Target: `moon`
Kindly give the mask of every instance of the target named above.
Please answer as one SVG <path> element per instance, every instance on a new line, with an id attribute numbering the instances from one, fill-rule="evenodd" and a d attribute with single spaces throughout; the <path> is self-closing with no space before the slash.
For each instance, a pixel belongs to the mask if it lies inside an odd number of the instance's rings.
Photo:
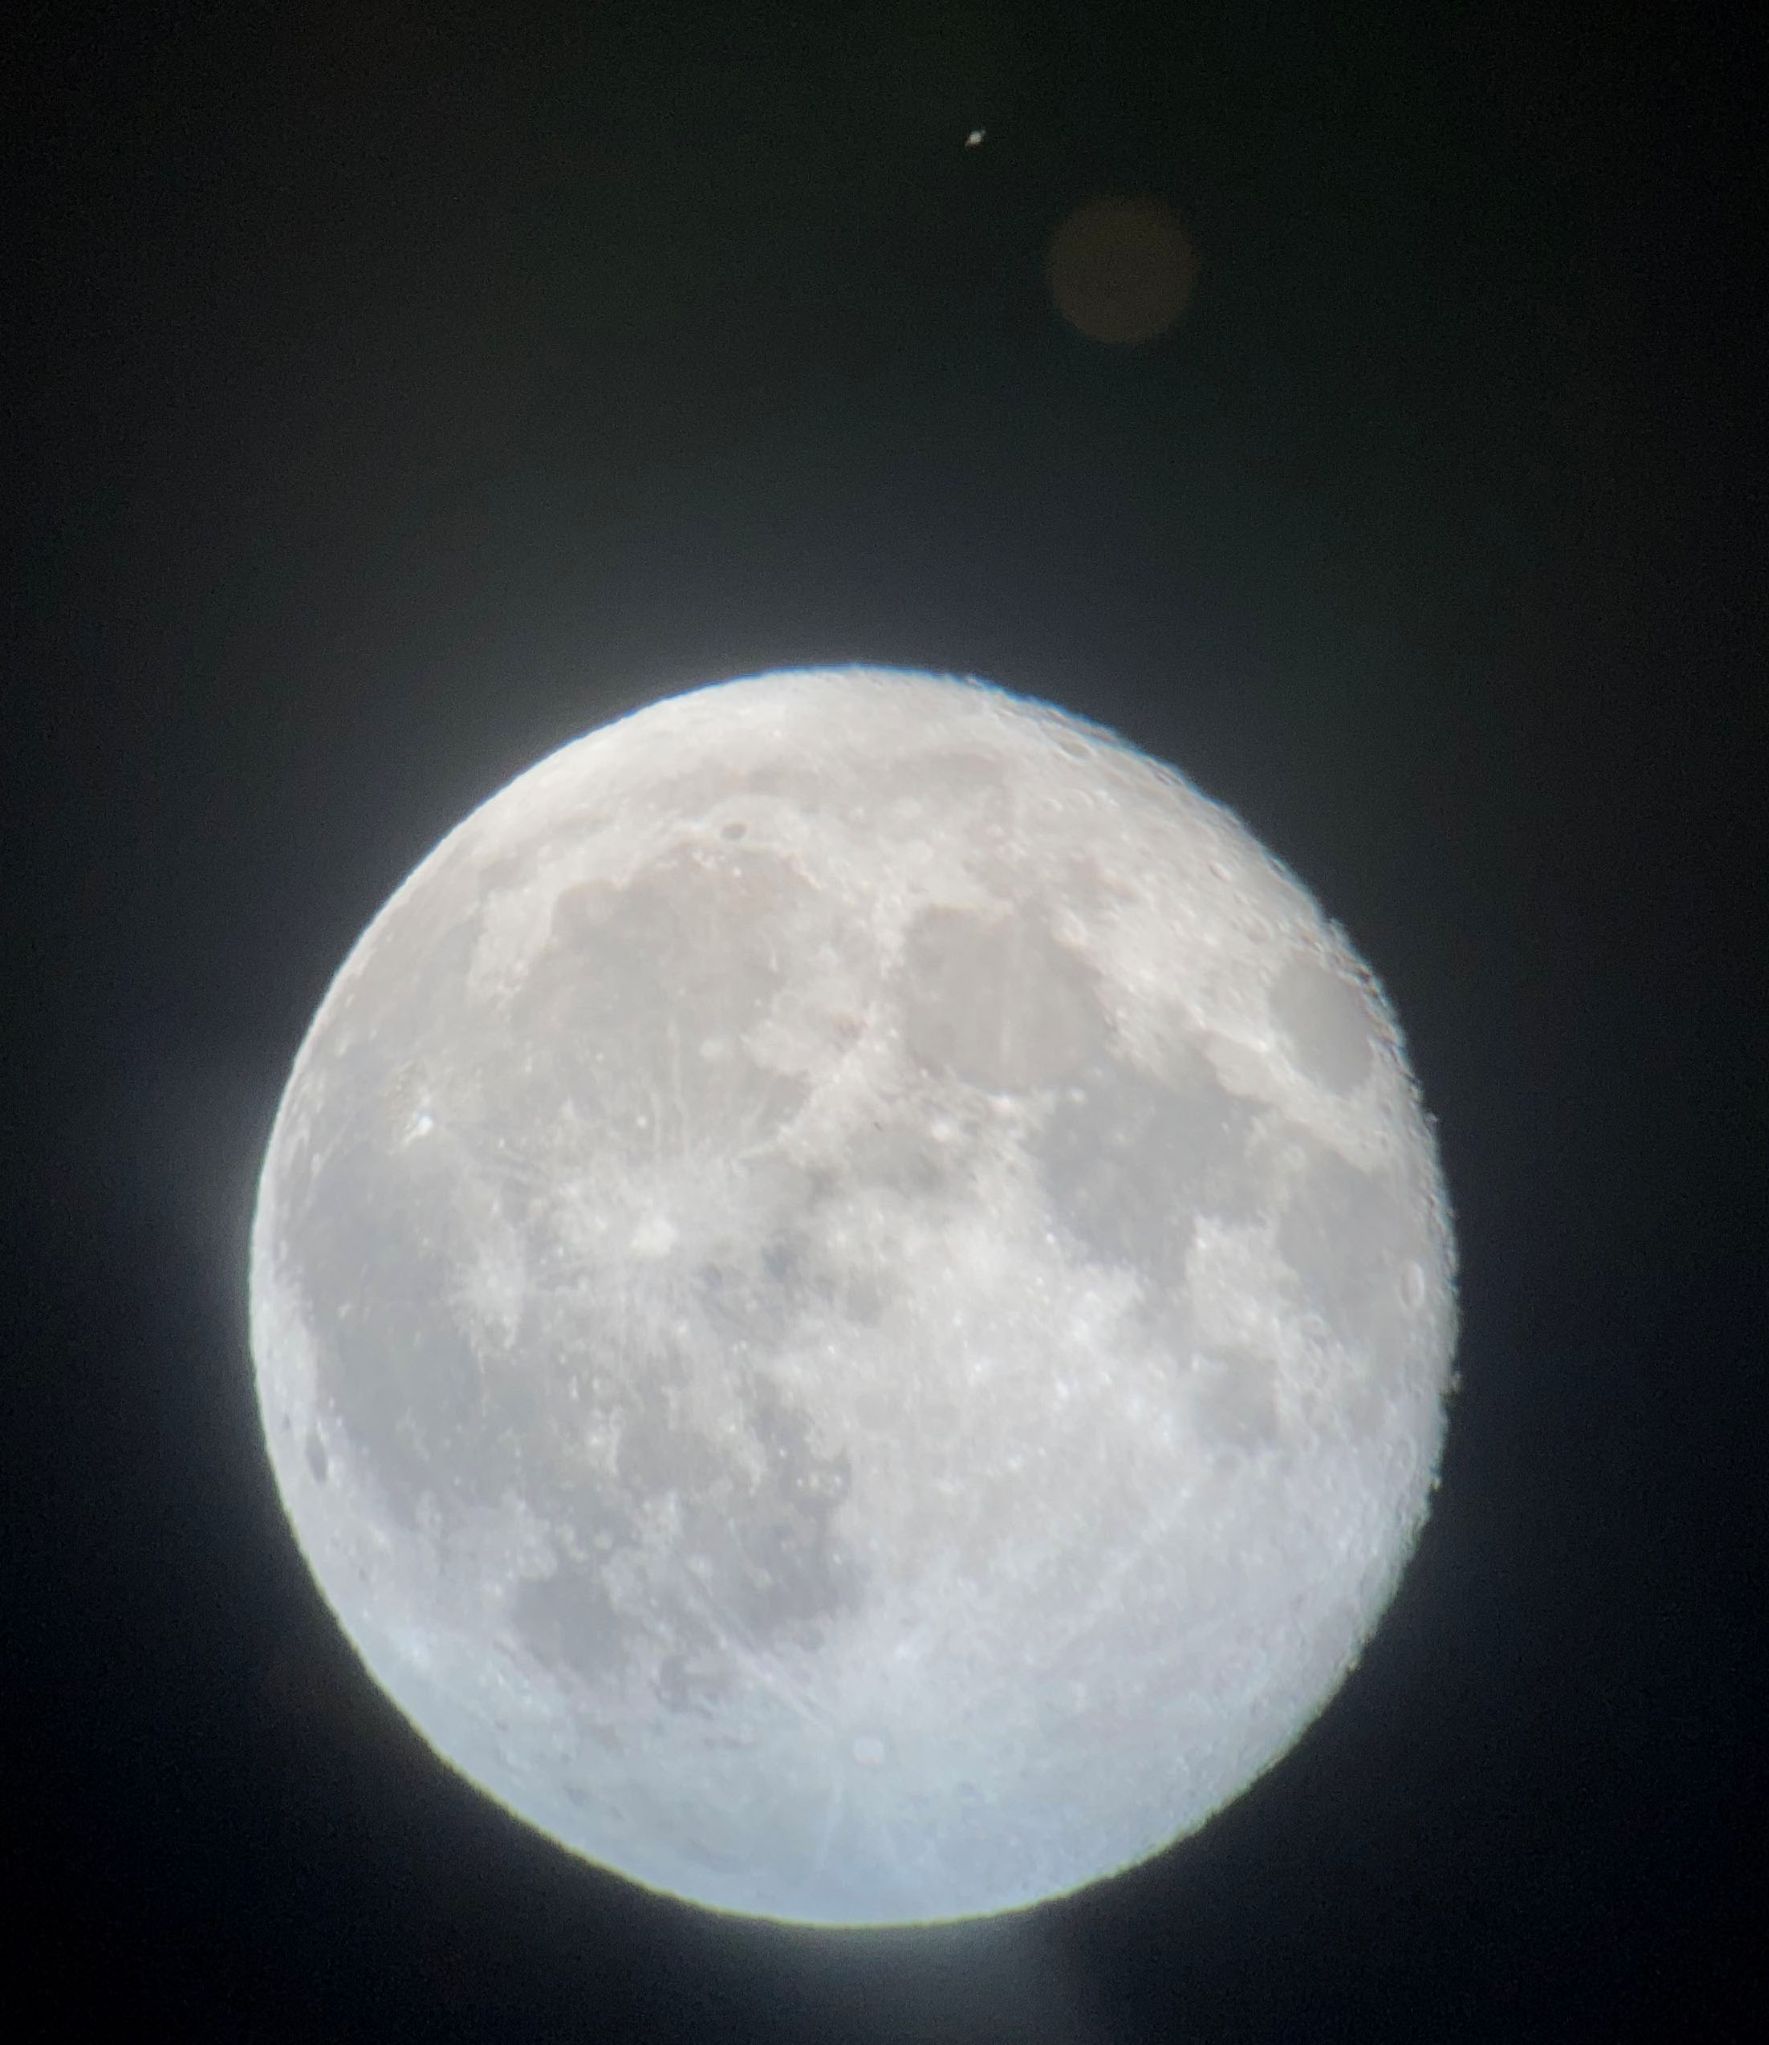
<path id="1" fill-rule="evenodd" d="M 448 1765 L 561 1846 L 640 1885 L 719 1910 L 807 1925 L 904 1925 L 993 1915 L 1076 1890 L 1190 1835 L 1288 1751 L 1340 1686 L 1391 1599 L 1437 1481 L 1456 1328 L 1454 1239 L 1434 1141 L 1393 1014 L 1347 937 L 1233 815 L 1108 730 L 989 685 L 892 669 L 768 673 L 671 697 L 564 746 L 477 808 L 416 867 L 349 953 L 300 1047 L 263 1160 L 251 1241 L 251 1335 L 268 1455 L 295 1540 L 367 1671 Z"/>

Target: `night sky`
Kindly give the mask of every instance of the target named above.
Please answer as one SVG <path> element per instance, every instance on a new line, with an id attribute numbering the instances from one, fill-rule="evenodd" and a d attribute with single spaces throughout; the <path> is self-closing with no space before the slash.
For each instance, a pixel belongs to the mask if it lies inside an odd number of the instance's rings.
<path id="1" fill-rule="evenodd" d="M 1759 2035 L 1766 1976 L 1764 1292 L 1763 489 L 1749 462 L 1757 220 L 1745 193 L 1747 48 L 1547 6 L 1363 7 L 432 5 L 26 8 L 0 55 L 9 214 L 5 527 L 10 541 L 0 778 L 7 1056 L 4 1679 L 13 2000 L 51 2037 L 896 2041 L 1728 2039 Z M 1441 1494 L 1414 1564 L 1363 1666 L 1297 1751 L 1200 1837 L 1126 1877 L 992 1929 L 884 1936 L 795 1934 L 697 1914 L 556 1853 L 437 1764 L 360 1673 L 293 1549 L 263 1456 L 245 1338 L 244 1248 L 256 1168 L 288 1065 L 334 969 L 391 888 L 469 808 L 567 738 L 677 689 L 779 666 L 861 661 L 980 675 L 1111 725 L 1234 808 L 1343 923 L 1393 998 L 1439 1135 L 1460 1235 L 1464 1332 Z M 1075 209 L 1112 197 L 1165 224 L 1191 294 L 1147 340 L 1094 337 L 1161 301 L 1158 251 L 1061 275 L 1050 254 Z"/>

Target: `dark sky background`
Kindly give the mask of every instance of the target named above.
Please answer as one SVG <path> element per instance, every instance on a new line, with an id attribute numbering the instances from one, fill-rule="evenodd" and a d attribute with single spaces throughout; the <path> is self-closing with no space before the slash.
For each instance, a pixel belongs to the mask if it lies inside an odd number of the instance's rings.
<path id="1" fill-rule="evenodd" d="M 1746 196 L 1748 47 L 1611 9 L 935 5 L 363 5 L 24 9 L 0 62 L 9 189 L 7 597 L 0 803 L 9 998 L 4 1643 L 13 2002 L 57 2038 L 92 2028 L 179 2039 L 1307 2041 L 1756 2037 L 1766 1982 L 1764 1290 L 1763 490 L 1749 464 L 1757 222 Z M 863 661 L 976 673 L 1113 725 L 1237 810 L 1347 927 L 1391 992 L 1440 1133 L 1464 1258 L 1462 1380 L 1436 1512 L 1385 1629 L 1299 1751 L 1197 1839 L 1123 1879 L 990 1930 L 807 1936 L 702 1917 L 556 1854 L 435 1764 L 357 1671 L 291 1546 L 260 1446 L 244 1331 L 244 1246 L 255 1169 L 288 1064 L 334 968 L 394 884 L 469 807 L 566 738 L 677 688 L 781 665 Z M 1109 194 L 1158 198 L 1187 225 L 1199 266 L 1184 315 L 1144 346 L 1091 341 L 1058 311 L 1044 257 L 1072 208 Z"/>

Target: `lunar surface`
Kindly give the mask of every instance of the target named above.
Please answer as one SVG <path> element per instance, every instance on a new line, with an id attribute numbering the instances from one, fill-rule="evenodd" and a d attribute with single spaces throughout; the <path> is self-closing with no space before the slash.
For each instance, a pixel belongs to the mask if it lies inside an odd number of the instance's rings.
<path id="1" fill-rule="evenodd" d="M 890 670 L 770 674 L 669 699 L 562 748 L 480 807 L 420 864 L 353 948 L 299 1050 L 263 1165 L 252 1239 L 252 1336 L 268 1451 L 299 1547 L 368 1670 L 448 1764 L 561 1845 L 643 1885 L 724 1910 L 821 1925 L 925 1922 L 995 1913 L 1075 1889 L 1191 1833 L 1292 1746 L 1341 1683 L 1392 1596 L 1435 1483 L 1455 1329 L 1454 1249 L 1433 1139 L 1384 998 L 1343 934 L 1230 814 L 1108 732 L 988 686 Z"/>

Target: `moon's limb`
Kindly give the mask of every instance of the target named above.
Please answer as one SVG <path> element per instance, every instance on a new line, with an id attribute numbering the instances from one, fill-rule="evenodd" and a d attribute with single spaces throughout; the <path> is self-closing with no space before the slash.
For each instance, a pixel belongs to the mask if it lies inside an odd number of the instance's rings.
<path id="1" fill-rule="evenodd" d="M 1453 1247 L 1437 1161 L 1392 1016 L 1346 938 L 1233 817 L 1105 732 L 982 686 L 871 670 L 763 677 L 670 700 L 562 749 L 475 812 L 410 876 L 346 960 L 301 1050 L 266 1154 L 253 1235 L 253 1338 L 271 1457 L 296 1535 L 368 1668 L 448 1761 L 564 1844 L 644 1882 L 719 1907 L 816 1923 L 927 1920 L 993 1912 L 1078 1886 L 1193 1830 L 1289 1746 L 1333 1692 L 1379 1617 L 1421 1524 L 1439 1453 L 1455 1320 Z"/>

